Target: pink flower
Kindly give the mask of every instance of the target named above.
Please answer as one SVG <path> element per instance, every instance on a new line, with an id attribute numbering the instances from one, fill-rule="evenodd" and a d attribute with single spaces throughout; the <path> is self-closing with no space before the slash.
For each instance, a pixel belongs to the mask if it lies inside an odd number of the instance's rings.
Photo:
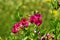
<path id="1" fill-rule="evenodd" d="M 28 22 L 24 17 L 21 21 L 15 24 L 14 25 L 12 29 L 12 30 L 13 33 L 17 33 L 20 29 L 21 28 L 27 27 L 25 28 L 27 28 L 29 24 L 28 23 Z"/>
<path id="2" fill-rule="evenodd" d="M 45 36 L 49 37 L 51 35 L 49 33 Z"/>
<path id="3" fill-rule="evenodd" d="M 14 25 L 12 29 L 12 32 L 15 33 L 17 33 L 18 32 L 20 28 L 18 23 L 14 24 Z"/>
<path id="4" fill-rule="evenodd" d="M 23 19 L 19 22 L 20 27 L 22 28 L 26 27 L 27 28 L 29 24 L 27 20 L 25 18 L 21 18 Z"/>
<path id="5" fill-rule="evenodd" d="M 54 36 L 52 36 L 52 40 L 54 40 Z"/>
<path id="6" fill-rule="evenodd" d="M 45 37 L 42 37 L 41 40 L 45 40 Z"/>
<path id="7" fill-rule="evenodd" d="M 40 26 L 42 23 L 42 15 L 40 14 L 35 14 L 30 17 L 30 22 L 36 24 L 38 26 Z"/>
<path id="8" fill-rule="evenodd" d="M 30 21 L 32 24 L 35 20 L 35 17 L 33 16 L 30 17 Z"/>

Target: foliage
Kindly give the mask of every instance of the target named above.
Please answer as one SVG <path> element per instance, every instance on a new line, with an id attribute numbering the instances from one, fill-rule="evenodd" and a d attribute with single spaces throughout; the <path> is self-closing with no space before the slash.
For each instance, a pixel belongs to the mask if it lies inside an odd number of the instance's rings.
<path id="1" fill-rule="evenodd" d="M 49 2 L 49 1 L 44 1 L 44 0 L 0 0 L 0 38 L 1 40 L 37 40 L 48 33 L 54 36 L 55 39 L 56 40 L 56 37 L 57 37 L 57 40 L 60 40 L 60 13 L 59 12 L 60 12 L 60 7 L 57 5 L 58 3 L 57 0 L 56 0 L 56 2 L 55 1 L 52 1 L 52 4 L 51 1 Z M 11 31 L 12 30 L 13 26 L 16 23 L 19 22 L 24 17 L 27 18 L 29 20 L 29 19 L 31 15 L 34 15 L 34 11 L 38 11 L 40 14 L 42 14 L 42 24 L 37 28 L 35 24 L 31 24 L 28 26 L 28 28 L 21 29 L 18 33 L 18 34 L 15 35 Z M 34 34 L 34 30 L 37 31 L 37 33 L 36 34 Z M 40 36 L 38 35 L 38 32 L 40 32 Z M 55 9 L 56 6 L 56 9 Z M 57 8 L 59 8 L 57 9 Z M 39 37 L 38 37 L 39 36 Z"/>

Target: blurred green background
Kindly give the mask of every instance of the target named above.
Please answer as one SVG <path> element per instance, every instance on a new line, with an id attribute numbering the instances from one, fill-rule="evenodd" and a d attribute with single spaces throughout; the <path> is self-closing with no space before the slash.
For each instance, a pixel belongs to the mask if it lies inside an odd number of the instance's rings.
<path id="1" fill-rule="evenodd" d="M 55 14 L 52 15 L 51 12 L 52 10 L 55 11 L 51 8 L 53 8 L 51 5 L 51 1 L 46 0 L 48 1 L 44 0 L 0 0 L 0 37 L 5 38 L 6 38 L 10 36 L 11 34 L 11 30 L 14 24 L 19 21 L 22 17 L 27 17 L 25 18 L 29 19 L 29 16 L 33 14 L 34 14 L 34 12 L 35 10 L 42 14 L 43 16 L 43 24 L 42 24 L 40 29 L 42 33 L 41 34 L 45 33 L 43 34 L 50 32 L 48 33 L 53 33 L 54 31 L 54 24 L 53 23 L 55 18 L 58 18 L 59 22 L 58 24 L 57 31 L 58 39 L 60 40 L 60 11 L 59 13 L 60 9 L 60 8 L 56 11 L 58 12 L 56 17 L 55 15 L 54 17 Z M 44 30 L 43 31 L 43 29 L 44 29 Z M 5 40 L 6 40 L 7 39 L 5 39 Z"/>

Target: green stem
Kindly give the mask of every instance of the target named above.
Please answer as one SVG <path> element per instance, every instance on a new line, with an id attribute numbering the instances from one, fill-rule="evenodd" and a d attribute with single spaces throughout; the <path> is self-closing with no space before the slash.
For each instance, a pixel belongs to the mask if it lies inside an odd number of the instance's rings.
<path id="1" fill-rule="evenodd" d="M 56 24 L 55 29 L 55 34 L 56 40 L 57 40 L 57 28 L 56 30 L 57 25 L 58 21 L 57 23 L 58 20 L 56 20 L 55 24 L 56 22 L 55 26 Z M 56 7 L 57 10 L 58 6 L 58 4 L 57 6 L 58 2 L 57 0 L 56 1 L 56 5 L 55 3 Z"/>
<path id="2" fill-rule="evenodd" d="M 56 28 L 56 25 L 55 27 L 55 34 L 56 40 L 57 40 Z"/>
<path id="3" fill-rule="evenodd" d="M 58 19 L 56 19 L 54 27 L 55 27 L 55 36 L 56 40 L 57 40 L 57 31 L 56 27 L 57 29 Z"/>
<path id="4" fill-rule="evenodd" d="M 57 18 L 54 23 L 55 31 L 55 40 L 57 40 L 57 28 L 56 30 L 58 21 Z M 58 5 L 56 4 L 58 4 L 58 0 L 56 0 L 52 6 L 54 7 L 52 8 L 56 7 L 56 9 L 58 9 Z M 54 9 L 51 10 L 53 11 Z M 52 12 L 52 13 L 53 13 L 53 12 Z"/>

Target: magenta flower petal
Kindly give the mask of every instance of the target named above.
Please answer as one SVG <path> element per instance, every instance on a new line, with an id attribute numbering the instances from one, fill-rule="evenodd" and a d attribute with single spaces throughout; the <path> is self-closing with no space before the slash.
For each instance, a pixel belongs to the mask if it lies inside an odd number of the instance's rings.
<path id="1" fill-rule="evenodd" d="M 38 14 L 35 14 L 35 16 L 40 17 L 42 15 Z"/>
<path id="2" fill-rule="evenodd" d="M 42 23 L 42 15 L 40 14 L 34 14 L 36 15 L 32 15 L 30 18 L 30 22 L 36 24 L 38 26 L 40 26 Z"/>
<path id="3" fill-rule="evenodd" d="M 40 26 L 42 24 L 42 20 L 39 20 L 34 23 L 38 26 Z"/>
<path id="4" fill-rule="evenodd" d="M 16 23 L 13 27 L 12 31 L 13 33 L 17 33 L 18 32 L 20 28 L 18 23 Z"/>
<path id="5" fill-rule="evenodd" d="M 26 22 L 25 26 L 27 29 L 28 25 L 28 22 Z"/>
<path id="6" fill-rule="evenodd" d="M 12 31 L 13 33 L 17 33 L 18 31 L 17 30 L 13 28 Z"/>
<path id="7" fill-rule="evenodd" d="M 19 23 L 19 25 L 23 28 L 26 27 L 28 27 L 29 24 L 27 20 L 25 19 L 27 18 L 23 18 Z M 21 25 L 22 25 L 23 26 L 21 26 Z"/>
<path id="8" fill-rule="evenodd" d="M 33 17 L 35 16 L 31 16 L 30 18 L 30 22 L 33 23 L 35 18 Z"/>
<path id="9" fill-rule="evenodd" d="M 40 14 L 35 14 L 35 16 L 41 19 L 42 19 L 42 15 Z"/>
<path id="10" fill-rule="evenodd" d="M 17 23 L 12 27 L 18 27 L 20 25 Z"/>

